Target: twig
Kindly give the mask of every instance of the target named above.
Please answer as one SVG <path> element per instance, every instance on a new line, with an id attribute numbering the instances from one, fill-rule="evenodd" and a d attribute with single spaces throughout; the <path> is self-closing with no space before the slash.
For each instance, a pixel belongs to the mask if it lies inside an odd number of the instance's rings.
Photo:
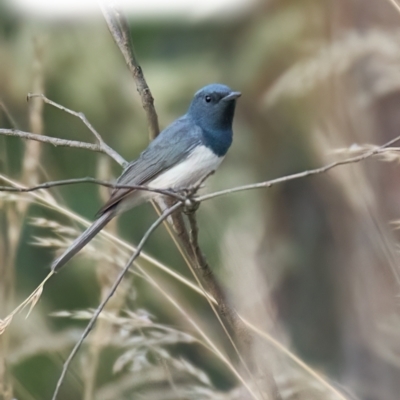
<path id="1" fill-rule="evenodd" d="M 246 362 L 229 332 L 220 317 L 226 317 L 232 326 L 237 337 L 241 338 L 243 343 L 249 346 L 251 342 L 251 336 L 249 331 L 238 314 L 235 309 L 231 308 L 223 290 L 216 279 L 199 245 L 198 238 L 198 227 L 195 212 L 187 214 L 190 226 L 190 242 L 193 253 L 193 257 L 195 261 L 195 268 L 200 274 L 207 286 L 207 289 L 210 293 L 217 301 L 217 305 L 213 304 L 197 275 L 195 271 L 191 268 L 191 270 L 199 286 L 203 290 L 210 307 L 215 314 L 231 344 L 238 356 L 240 361 L 250 378 L 252 378 L 252 374 Z M 215 310 L 218 308 L 219 313 Z"/>
<path id="2" fill-rule="evenodd" d="M 194 187 L 189 187 L 186 191 L 187 198 L 184 203 L 190 223 L 191 227 L 191 231 L 189 236 L 181 211 L 173 214 L 173 221 L 172 225 L 180 240 L 185 249 L 177 242 L 167 226 L 167 228 L 184 259 L 197 282 L 211 308 L 233 347 L 246 371 L 251 378 L 251 372 L 227 328 L 221 318 L 221 316 L 227 318 L 236 335 L 241 338 L 247 346 L 250 342 L 250 333 L 237 315 L 236 311 L 229 306 L 225 294 L 212 272 L 205 257 L 202 252 L 198 243 L 198 230 L 195 212 L 200 204 L 193 199 L 193 197 L 209 176 L 213 174 L 213 171 L 204 177 Z M 207 291 L 201 282 L 195 269 L 199 271 L 203 279 L 207 286 Z M 166 198 L 166 203 L 170 205 L 173 200 L 171 198 Z M 216 301 L 216 307 L 213 303 L 213 297 Z M 219 313 L 215 310 L 217 305 Z"/>
<path id="3" fill-rule="evenodd" d="M 92 133 L 95 137 L 102 152 L 107 154 L 123 167 L 125 167 L 128 163 L 122 156 L 105 143 L 101 136 L 94 128 L 83 113 L 74 111 L 63 106 L 49 99 L 43 94 L 28 93 L 27 98 L 28 102 L 32 98 L 41 98 L 45 103 L 50 105 L 63 111 L 80 119 L 84 124 Z"/>
<path id="4" fill-rule="evenodd" d="M 53 395 L 51 400 L 56 400 L 58 393 L 63 382 L 70 364 L 83 342 L 90 332 L 103 309 L 114 293 L 125 275 L 135 260 L 140 254 L 146 242 L 150 236 L 163 221 L 172 213 L 182 206 L 181 201 L 170 208 L 166 209 L 163 213 L 150 227 L 146 232 L 129 260 L 114 282 L 110 290 L 107 295 L 97 308 L 84 331 L 65 362 L 63 366 L 62 372 L 59 378 Z"/>
<path id="5" fill-rule="evenodd" d="M 57 147 L 58 146 L 77 148 L 108 154 L 101 146 L 97 144 L 93 144 L 79 141 L 62 139 L 43 135 L 40 135 L 15 129 L 6 129 L 0 128 L 0 135 L 19 137 L 25 139 L 34 140 L 39 142 L 51 144 Z"/>
<path id="6" fill-rule="evenodd" d="M 154 100 L 149 87 L 146 81 L 141 67 L 136 59 L 127 20 L 121 11 L 117 9 L 114 3 L 104 0 L 99 2 L 101 10 L 105 19 L 111 34 L 113 38 L 123 55 L 126 63 L 134 79 L 137 89 L 142 101 L 142 105 L 146 113 L 148 123 L 150 139 L 154 139 L 159 133 L 158 117 L 154 107 Z"/>
<path id="7" fill-rule="evenodd" d="M 181 195 L 177 192 L 170 190 L 157 189 L 142 185 L 122 185 L 90 177 L 85 177 L 81 178 L 77 178 L 56 181 L 46 182 L 35 186 L 29 187 L 20 187 L 4 186 L 0 186 L 0 191 L 11 192 L 31 192 L 43 189 L 47 189 L 52 187 L 63 186 L 74 184 L 80 184 L 85 183 L 96 184 L 102 186 L 111 188 L 140 190 L 152 192 L 172 197 L 176 200 L 181 201 L 185 201 L 187 197 Z"/>
<path id="8" fill-rule="evenodd" d="M 218 305 L 217 306 L 220 314 L 231 322 L 236 334 L 243 335 L 247 343 L 251 339 L 248 335 L 248 331 L 239 317 L 235 310 L 230 307 L 223 290 L 217 281 L 203 253 L 202 252 L 198 242 L 198 227 L 196 218 L 194 213 L 190 214 L 188 214 L 188 218 L 190 226 L 190 243 L 193 256 L 196 262 L 195 267 L 205 282 L 208 290 L 217 301 Z"/>
<path id="9" fill-rule="evenodd" d="M 189 241 L 191 252 L 191 257 L 194 262 L 194 266 L 205 282 L 209 291 L 217 301 L 217 306 L 220 314 L 229 320 L 236 334 L 243 337 L 248 345 L 250 340 L 249 333 L 234 309 L 229 306 L 227 299 L 222 288 L 219 284 L 214 275 L 199 245 L 198 238 L 198 225 L 195 213 L 200 203 L 194 202 L 192 196 L 196 193 L 210 175 L 214 174 L 214 170 L 200 180 L 196 186 L 188 189 L 188 199 L 184 201 L 185 207 L 189 208 L 187 215 L 190 227 Z M 214 306 L 208 298 L 204 289 L 205 294 L 210 306 L 215 313 L 225 332 L 231 343 L 248 372 L 250 373 L 237 347 L 219 316 L 215 311 Z M 200 287 L 203 288 L 194 270 L 192 271 Z"/>
<path id="10" fill-rule="evenodd" d="M 236 187 L 193 198 L 196 201 L 201 202 L 221 196 L 233 193 L 260 188 L 268 188 L 274 185 L 297 179 L 319 174 L 324 173 L 336 167 L 348 164 L 357 163 L 380 153 L 382 149 L 384 149 L 392 145 L 400 140 L 400 136 L 398 136 L 384 144 L 373 149 L 361 155 L 334 162 L 322 167 L 293 174 L 267 181 L 251 184 Z"/>

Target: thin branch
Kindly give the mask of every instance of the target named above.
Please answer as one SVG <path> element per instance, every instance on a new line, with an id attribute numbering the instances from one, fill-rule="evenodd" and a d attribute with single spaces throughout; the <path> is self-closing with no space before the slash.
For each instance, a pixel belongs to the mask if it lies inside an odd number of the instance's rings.
<path id="1" fill-rule="evenodd" d="M 171 190 L 167 190 L 152 188 L 147 186 L 139 185 L 122 185 L 89 177 L 85 177 L 83 178 L 78 178 L 47 182 L 35 186 L 29 187 L 20 187 L 4 186 L 0 186 L 0 192 L 31 192 L 43 189 L 48 189 L 52 187 L 63 186 L 74 184 L 80 184 L 85 183 L 96 184 L 102 186 L 111 188 L 140 190 L 152 192 L 171 197 L 179 201 L 185 201 L 188 197 L 183 196 L 178 193 Z"/>
<path id="2" fill-rule="evenodd" d="M 85 142 L 70 140 L 41 135 L 36 134 L 15 129 L 6 129 L 0 128 L 0 135 L 19 137 L 25 139 L 34 140 L 39 142 L 51 144 L 57 147 L 58 146 L 77 148 L 98 152 L 105 153 L 107 154 L 105 150 L 101 146 L 97 144 L 93 144 Z"/>
<path id="3" fill-rule="evenodd" d="M 196 262 L 195 267 L 205 282 L 208 290 L 216 300 L 218 304 L 218 309 L 221 315 L 228 318 L 229 320 L 235 328 L 235 332 L 238 333 L 242 332 L 247 334 L 247 330 L 235 310 L 230 307 L 223 290 L 217 281 L 198 243 L 198 227 L 195 213 L 189 213 L 188 218 L 190 226 L 190 243 L 193 257 Z"/>
<path id="4" fill-rule="evenodd" d="M 158 117 L 154 107 L 154 99 L 145 79 L 142 69 L 139 64 L 134 53 L 133 44 L 131 40 L 131 36 L 127 20 L 121 11 L 116 8 L 114 2 L 107 1 L 99 1 L 101 10 L 105 19 L 111 34 L 113 38 L 123 55 L 126 63 L 132 75 L 142 102 L 142 105 L 146 113 L 149 129 L 150 138 L 153 139 L 159 134 L 159 130 Z"/>
<path id="5" fill-rule="evenodd" d="M 43 94 L 28 93 L 27 98 L 28 102 L 32 98 L 40 98 L 46 103 L 67 113 L 80 119 L 84 124 L 92 133 L 95 137 L 101 150 L 112 158 L 119 164 L 125 168 L 128 163 L 123 157 L 108 145 L 105 142 L 100 135 L 91 124 L 86 117 L 82 112 L 77 112 L 67 108 L 49 99 Z"/>
<path id="6" fill-rule="evenodd" d="M 133 263 L 140 254 L 146 242 L 150 236 L 167 217 L 183 205 L 180 201 L 170 208 L 166 209 L 163 213 L 150 227 L 146 232 L 129 260 L 114 282 L 110 290 L 107 295 L 97 308 L 80 338 L 69 355 L 63 366 L 62 372 L 57 383 L 56 388 L 52 397 L 52 400 L 56 400 L 58 394 L 61 386 L 65 378 L 68 369 L 71 362 L 81 346 L 83 342 L 92 329 L 102 311 L 111 297 L 112 297 L 123 278 Z"/>
<path id="7" fill-rule="evenodd" d="M 63 111 L 80 119 L 88 128 L 93 134 L 96 138 L 99 144 L 103 142 L 104 142 L 101 136 L 93 127 L 86 117 L 82 112 L 77 112 L 67 108 L 47 98 L 44 94 L 40 93 L 28 93 L 27 98 L 28 101 L 33 98 L 38 98 L 42 99 L 44 103 L 48 104 Z"/>
<path id="8" fill-rule="evenodd" d="M 198 227 L 195 212 L 187 214 L 190 226 L 190 242 L 193 253 L 193 257 L 195 261 L 195 267 L 201 277 L 206 284 L 207 289 L 217 302 L 216 306 L 212 303 L 196 273 L 192 268 L 192 272 L 200 288 L 203 289 L 205 296 L 211 308 L 214 312 L 223 329 L 246 371 L 251 378 L 252 376 L 251 372 L 247 364 L 228 330 L 221 319 L 221 316 L 227 318 L 233 328 L 236 335 L 242 339 L 247 346 L 251 343 L 251 336 L 249 331 L 237 313 L 235 309 L 231 308 L 223 290 L 214 275 L 199 245 L 198 238 Z M 215 309 L 217 306 L 219 313 Z"/>
<path id="9" fill-rule="evenodd" d="M 200 202 L 212 199 L 216 197 L 243 191 L 262 188 L 268 188 L 278 184 L 297 179 L 324 173 L 336 167 L 359 162 L 378 154 L 382 153 L 382 150 L 392 145 L 400 140 L 400 136 L 398 136 L 388 142 L 369 151 L 361 155 L 334 162 L 322 167 L 293 174 L 267 181 L 251 184 L 236 187 L 193 198 L 194 200 Z"/>
<path id="10" fill-rule="evenodd" d="M 186 212 L 188 216 L 191 228 L 190 235 L 188 232 L 183 217 L 182 212 L 177 212 L 172 215 L 173 221 L 172 225 L 183 247 L 176 241 L 173 235 L 171 235 L 174 241 L 202 291 L 211 308 L 237 354 L 247 373 L 251 378 L 251 373 L 246 363 L 221 317 L 222 316 L 226 318 L 237 336 L 240 337 L 247 346 L 250 342 L 250 335 L 248 330 L 239 317 L 234 309 L 230 307 L 223 290 L 216 279 L 205 257 L 202 252 L 198 243 L 198 227 L 195 213 L 200 203 L 193 201 L 193 197 L 197 192 L 209 176 L 215 172 L 212 172 L 207 175 L 194 186 L 189 188 L 185 191 L 187 198 L 184 203 Z M 207 287 L 207 292 L 200 280 L 198 274 L 202 277 Z M 174 201 L 170 198 L 166 198 L 166 204 L 169 205 Z M 215 299 L 219 313 L 218 313 L 210 295 Z M 167 226 L 168 233 L 171 233 Z M 199 274 L 194 271 L 199 271 Z"/>

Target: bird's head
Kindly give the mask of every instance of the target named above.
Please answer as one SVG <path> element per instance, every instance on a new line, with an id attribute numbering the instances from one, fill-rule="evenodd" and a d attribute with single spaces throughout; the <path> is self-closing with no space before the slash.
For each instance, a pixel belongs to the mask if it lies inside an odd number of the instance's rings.
<path id="1" fill-rule="evenodd" d="M 242 93 L 233 91 L 228 86 L 220 84 L 211 84 L 204 87 L 197 92 L 194 97 L 189 108 L 188 115 L 202 128 L 207 131 L 210 130 L 224 130 L 231 129 L 236 104 L 236 100 Z"/>

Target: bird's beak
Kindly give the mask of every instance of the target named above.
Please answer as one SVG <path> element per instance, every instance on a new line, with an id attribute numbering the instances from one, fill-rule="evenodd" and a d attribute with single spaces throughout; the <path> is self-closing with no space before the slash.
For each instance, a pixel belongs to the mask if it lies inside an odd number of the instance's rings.
<path id="1" fill-rule="evenodd" d="M 231 101 L 236 99 L 241 96 L 241 92 L 232 92 L 230 93 L 226 96 L 221 99 L 224 101 Z"/>

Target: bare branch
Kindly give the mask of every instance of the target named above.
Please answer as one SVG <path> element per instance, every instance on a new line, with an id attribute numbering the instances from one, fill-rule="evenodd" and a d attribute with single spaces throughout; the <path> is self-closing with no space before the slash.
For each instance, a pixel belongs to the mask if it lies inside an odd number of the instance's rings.
<path id="1" fill-rule="evenodd" d="M 110 290 L 107 295 L 97 308 L 80 338 L 69 355 L 63 366 L 62 372 L 57 383 L 56 388 L 52 397 L 52 400 L 56 400 L 58 394 L 61 386 L 65 378 L 67 371 L 72 360 L 78 351 L 83 342 L 92 329 L 104 307 L 113 295 L 127 272 L 133 263 L 140 254 L 146 242 L 150 236 L 167 217 L 183 205 L 180 201 L 170 208 L 166 209 L 162 214 L 150 227 L 146 232 L 129 260 L 114 282 Z"/>
<path id="2" fill-rule="evenodd" d="M 100 1 L 100 7 L 111 34 L 115 42 L 124 56 L 127 65 L 132 75 L 142 102 L 142 105 L 146 113 L 149 129 L 150 138 L 153 139 L 159 134 L 159 130 L 158 117 L 154 107 L 154 99 L 148 86 L 141 68 L 135 56 L 128 23 L 122 12 L 118 10 L 113 2 L 105 1 Z"/>
<path id="3" fill-rule="evenodd" d="M 97 144 L 93 144 L 85 142 L 70 140 L 41 135 L 36 134 L 15 129 L 6 129 L 0 128 L 0 135 L 19 137 L 25 139 L 33 140 L 54 145 L 55 147 L 59 146 L 77 148 L 98 152 L 105 153 L 107 154 L 105 150 L 101 148 L 101 146 Z"/>
<path id="4" fill-rule="evenodd" d="M 67 108 L 49 99 L 43 94 L 38 94 L 30 93 L 26 96 L 28 101 L 32 98 L 40 98 L 46 103 L 67 113 L 80 119 L 96 138 L 101 151 L 105 153 L 115 160 L 119 164 L 125 168 L 128 163 L 122 156 L 105 143 L 101 136 L 95 129 L 87 119 L 85 115 L 81 112 L 77 112 Z"/>
<path id="5" fill-rule="evenodd" d="M 226 318 L 228 322 L 234 330 L 236 337 L 242 339 L 242 344 L 249 345 L 251 341 L 251 336 L 249 331 L 237 314 L 235 310 L 230 307 L 224 292 L 214 275 L 198 243 L 198 227 L 195 214 L 200 202 L 194 201 L 193 197 L 206 180 L 214 172 L 211 172 L 194 186 L 187 189 L 186 194 L 187 198 L 184 203 L 185 207 L 184 212 L 188 215 L 190 226 L 190 235 L 188 232 L 181 212 L 177 212 L 173 214 L 173 226 L 178 236 L 183 247 L 183 249 L 176 243 L 189 268 L 203 292 L 210 306 L 247 372 L 251 377 L 251 373 L 246 363 L 221 317 Z M 218 313 L 207 292 L 208 291 L 217 302 Z M 199 278 L 200 275 L 207 288 L 206 292 Z M 174 200 L 167 198 L 165 203 L 170 204 Z"/>
<path id="6" fill-rule="evenodd" d="M 218 309 L 220 314 L 227 319 L 234 328 L 236 334 L 248 344 L 250 341 L 249 331 L 234 309 L 230 307 L 223 290 L 216 279 L 198 243 L 198 227 L 195 213 L 189 213 L 188 218 L 190 226 L 190 243 L 192 251 L 192 256 L 196 262 L 195 265 L 196 270 L 202 278 L 206 284 L 207 289 L 216 300 Z M 231 344 L 235 347 L 234 343 Z"/>
<path id="7" fill-rule="evenodd" d="M 190 244 L 193 252 L 192 257 L 194 259 L 196 271 L 192 270 L 193 275 L 194 275 L 199 286 L 204 290 L 205 296 L 210 306 L 217 318 L 244 368 L 251 378 L 252 374 L 247 364 L 234 340 L 221 319 L 221 316 L 226 318 L 232 327 L 237 338 L 241 339 L 242 343 L 247 347 L 251 344 L 252 338 L 249 330 L 234 308 L 230 307 L 228 300 L 225 295 L 223 288 L 219 284 L 212 271 L 199 245 L 198 238 L 198 227 L 195 212 L 187 214 L 190 226 Z M 197 275 L 198 273 L 207 286 L 207 289 L 210 293 L 217 301 L 216 307 L 208 297 L 204 288 Z M 217 306 L 218 312 L 215 310 Z"/>
<path id="8" fill-rule="evenodd" d="M 216 197 L 243 191 L 262 188 L 268 188 L 278 184 L 297 179 L 324 173 L 336 167 L 359 162 L 378 154 L 382 153 L 382 150 L 392 145 L 400 140 L 400 136 L 398 136 L 388 142 L 361 155 L 334 162 L 322 167 L 293 174 L 267 181 L 245 185 L 224 190 L 193 198 L 194 200 L 200 202 L 212 199 Z"/>
<path id="9" fill-rule="evenodd" d="M 139 185 L 121 185 L 110 182 L 97 179 L 90 177 L 85 177 L 83 178 L 79 178 L 55 181 L 47 182 L 35 186 L 29 187 L 22 187 L 4 186 L 0 186 L 0 191 L 11 192 L 30 192 L 53 187 L 69 185 L 74 184 L 79 184 L 86 183 L 95 184 L 111 188 L 140 190 L 152 192 L 157 193 L 164 195 L 169 196 L 179 201 L 185 201 L 186 197 L 181 195 L 178 193 L 171 190 L 156 189 L 147 186 Z"/>

